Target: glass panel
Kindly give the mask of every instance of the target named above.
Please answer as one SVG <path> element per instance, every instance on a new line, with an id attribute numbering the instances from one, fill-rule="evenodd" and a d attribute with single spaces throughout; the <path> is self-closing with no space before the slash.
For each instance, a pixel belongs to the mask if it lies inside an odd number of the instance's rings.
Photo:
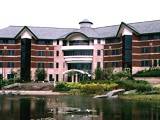
<path id="1" fill-rule="evenodd" d="M 69 45 L 89 45 L 89 41 L 85 40 L 77 40 L 73 41 L 69 41 Z"/>
<path id="2" fill-rule="evenodd" d="M 64 56 L 74 56 L 85 55 L 83 56 L 87 55 L 85 56 L 92 55 L 93 55 L 93 51 L 91 50 L 71 50 L 67 51 L 64 51 Z"/>

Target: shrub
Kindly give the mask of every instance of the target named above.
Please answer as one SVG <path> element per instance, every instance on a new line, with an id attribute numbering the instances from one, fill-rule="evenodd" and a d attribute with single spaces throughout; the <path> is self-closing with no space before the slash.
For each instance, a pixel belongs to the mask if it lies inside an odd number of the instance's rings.
<path id="1" fill-rule="evenodd" d="M 116 83 L 120 85 L 118 86 L 127 90 L 131 90 L 135 89 L 140 92 L 151 91 L 152 89 L 152 87 L 148 82 L 139 80 L 122 80 L 120 81 L 116 81 Z"/>
<path id="2" fill-rule="evenodd" d="M 101 94 L 105 92 L 106 91 L 112 90 L 118 87 L 118 84 L 115 83 L 111 84 L 105 84 L 95 83 L 91 83 L 89 84 L 85 84 L 81 86 L 81 92 L 87 94 Z"/>
<path id="3" fill-rule="evenodd" d="M 37 70 L 36 68 L 35 75 L 36 81 L 44 81 L 47 75 L 46 71 L 44 71 L 46 70 L 42 68 L 40 69 L 39 67 Z"/>
<path id="4" fill-rule="evenodd" d="M 160 77 L 160 68 L 149 68 L 151 69 L 139 71 L 135 74 L 132 76 L 137 77 Z"/>
<path id="5" fill-rule="evenodd" d="M 62 83 L 58 83 L 55 88 L 56 91 L 69 91 L 71 89 L 65 84 L 67 83 L 60 82 Z"/>
<path id="6" fill-rule="evenodd" d="M 71 89 L 80 89 L 82 85 L 80 84 L 82 83 L 65 83 L 66 86 Z"/>
<path id="7" fill-rule="evenodd" d="M 81 92 L 85 94 L 100 94 L 104 92 L 105 86 L 102 84 L 97 84 L 91 83 L 93 84 L 84 84 L 81 88 Z"/>

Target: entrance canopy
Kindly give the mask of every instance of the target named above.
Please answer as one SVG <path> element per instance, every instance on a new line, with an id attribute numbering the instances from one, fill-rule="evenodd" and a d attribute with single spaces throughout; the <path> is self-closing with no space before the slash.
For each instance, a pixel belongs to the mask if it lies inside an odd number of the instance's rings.
<path id="1" fill-rule="evenodd" d="M 89 75 L 89 73 L 82 70 L 75 69 L 72 69 L 68 70 L 62 73 L 65 74 L 66 74 L 70 72 L 78 72 L 83 74 L 87 74 L 89 78 L 91 75 L 90 73 Z"/>

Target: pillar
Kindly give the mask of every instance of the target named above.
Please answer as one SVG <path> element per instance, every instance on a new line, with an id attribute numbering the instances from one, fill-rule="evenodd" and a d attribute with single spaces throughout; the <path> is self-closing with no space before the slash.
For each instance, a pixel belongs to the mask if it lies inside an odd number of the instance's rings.
<path id="1" fill-rule="evenodd" d="M 72 75 L 72 76 L 71 79 L 72 77 L 72 82 L 74 82 L 74 75 Z"/>
<path id="2" fill-rule="evenodd" d="M 78 80 L 78 74 L 76 74 L 75 77 L 75 81 L 77 84 Z"/>

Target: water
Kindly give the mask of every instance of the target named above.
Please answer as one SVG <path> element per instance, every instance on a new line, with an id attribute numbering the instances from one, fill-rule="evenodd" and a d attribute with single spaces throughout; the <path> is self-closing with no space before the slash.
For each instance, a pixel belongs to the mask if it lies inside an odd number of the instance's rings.
<path id="1" fill-rule="evenodd" d="M 0 120 L 159 120 L 160 118 L 160 102 L 145 102 L 131 101 L 115 99 L 110 100 L 104 99 L 94 99 L 90 97 L 74 96 L 52 96 L 48 97 L 32 96 L 32 97 L 0 96 Z"/>

